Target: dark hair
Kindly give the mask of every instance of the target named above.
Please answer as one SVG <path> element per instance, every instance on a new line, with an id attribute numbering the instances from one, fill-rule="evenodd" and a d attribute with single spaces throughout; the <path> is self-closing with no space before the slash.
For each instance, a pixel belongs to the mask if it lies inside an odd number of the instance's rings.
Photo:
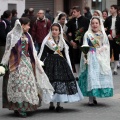
<path id="1" fill-rule="evenodd" d="M 52 32 L 52 27 L 55 26 L 56 26 L 60 29 L 58 30 L 61 31 L 61 28 L 59 24 L 57 23 L 53 23 L 51 26 L 51 30 Z"/>
<path id="2" fill-rule="evenodd" d="M 107 10 L 103 10 L 102 13 L 105 12 L 107 13 L 108 16 L 108 11 Z"/>
<path id="3" fill-rule="evenodd" d="M 29 10 L 30 9 L 25 9 L 24 12 L 26 14 L 28 14 Z"/>
<path id="4" fill-rule="evenodd" d="M 75 6 L 71 9 L 74 10 L 76 10 L 78 13 L 80 11 L 80 7 L 79 6 Z"/>
<path id="5" fill-rule="evenodd" d="M 118 12 L 118 6 L 116 5 L 111 5 L 111 7 L 114 7 L 112 8 L 117 9 Z"/>
<path id="6" fill-rule="evenodd" d="M 3 16 L 2 14 L 1 19 L 8 18 L 11 16 L 12 12 L 10 10 L 6 10 L 5 12 L 4 10 Z"/>
<path id="7" fill-rule="evenodd" d="M 90 11 L 90 9 L 87 5 L 86 7 L 83 8 L 88 12 Z"/>
<path id="8" fill-rule="evenodd" d="M 120 5 L 118 8 L 118 12 L 120 9 Z"/>
<path id="9" fill-rule="evenodd" d="M 91 23 L 93 19 L 97 19 L 99 22 L 100 25 L 100 19 L 96 17 L 94 17 L 91 19 Z"/>
<path id="10" fill-rule="evenodd" d="M 66 16 L 66 14 L 65 13 L 61 13 L 58 18 L 59 21 L 62 17 Z"/>
<path id="11" fill-rule="evenodd" d="M 15 9 L 13 9 L 12 12 L 12 16 L 16 16 L 14 15 L 17 14 L 17 10 Z"/>
<path id="12" fill-rule="evenodd" d="M 33 8 L 29 8 L 29 14 L 33 14 L 34 13 L 34 9 Z"/>
<path id="13" fill-rule="evenodd" d="M 46 12 L 50 12 L 50 9 L 48 8 L 47 7 Z"/>
<path id="14" fill-rule="evenodd" d="M 25 25 L 29 23 L 30 21 L 30 19 L 26 17 L 21 17 L 19 20 L 22 26 L 23 23 Z"/>

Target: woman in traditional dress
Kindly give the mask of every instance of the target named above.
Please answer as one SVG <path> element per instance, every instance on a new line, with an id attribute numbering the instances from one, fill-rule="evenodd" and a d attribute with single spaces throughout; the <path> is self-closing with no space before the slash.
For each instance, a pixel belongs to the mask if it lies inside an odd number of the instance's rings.
<path id="1" fill-rule="evenodd" d="M 3 108 L 7 108 L 15 111 L 13 112 L 19 116 L 24 117 L 28 116 L 27 115 L 26 111 L 32 111 L 36 110 L 39 106 L 40 101 L 41 103 L 41 97 L 44 102 L 49 103 L 52 98 L 53 92 L 53 88 L 49 82 L 48 78 L 43 70 L 41 66 L 40 61 L 37 56 L 37 52 L 36 51 L 31 37 L 29 33 L 28 33 L 30 22 L 31 21 L 27 18 L 23 17 L 24 18 L 20 18 L 20 20 L 16 20 L 16 22 L 15 26 L 12 31 L 9 32 L 7 36 L 5 53 L 2 60 L 2 64 L 7 65 L 8 65 L 8 69 L 9 69 L 5 75 L 3 81 Z"/>
<path id="2" fill-rule="evenodd" d="M 63 102 L 73 102 L 78 101 L 82 99 L 83 99 L 83 97 L 81 93 L 80 89 L 79 89 L 72 72 L 71 63 L 69 58 L 68 47 L 63 38 L 63 32 L 62 28 L 59 23 L 55 23 L 51 26 L 51 30 L 49 33 L 43 41 L 40 52 L 38 55 L 39 58 L 43 61 L 44 61 L 45 68 L 44 69 L 52 85 L 55 90 L 54 95 L 49 108 L 50 110 L 54 110 L 55 108 L 54 103 L 57 103 L 56 111 L 58 112 L 64 109 L 60 105 L 60 103 Z"/>
<path id="3" fill-rule="evenodd" d="M 70 44 L 66 35 L 67 30 L 67 26 L 66 25 L 67 21 L 66 17 L 67 17 L 65 13 L 64 12 L 60 12 L 56 17 L 54 21 L 54 23 L 58 23 L 62 26 L 63 32 L 63 36 L 65 40 L 68 45 Z"/>
<path id="4" fill-rule="evenodd" d="M 68 27 L 67 28 L 66 23 L 68 25 L 67 20 L 66 16 L 67 18 L 66 13 L 62 12 L 60 12 L 56 17 L 54 21 L 54 23 L 58 23 L 62 26 L 63 32 L 63 37 L 65 41 L 69 48 L 69 51 L 71 52 L 69 52 L 70 59 L 71 60 L 73 56 L 72 55 L 72 54 L 70 54 L 71 53 L 72 53 L 72 46 L 71 45 L 67 35 L 66 35 Z M 73 72 L 75 69 L 73 63 L 70 64 L 72 64 Z M 76 73 L 72 73 L 74 74 L 75 77 L 76 75 Z M 69 33 L 70 35 L 73 33 Z"/>
<path id="5" fill-rule="evenodd" d="M 93 14 L 93 16 L 99 16 L 102 20 L 104 24 L 104 22 L 106 20 L 103 19 L 102 12 L 99 10 L 95 10 Z"/>
<path id="6" fill-rule="evenodd" d="M 108 11 L 106 9 L 102 11 L 102 16 L 104 20 L 105 21 L 109 15 L 108 16 Z"/>
<path id="7" fill-rule="evenodd" d="M 103 23 L 100 17 L 94 16 L 91 20 L 88 31 L 86 32 L 84 36 L 84 40 L 83 45 L 89 45 L 90 47 L 90 49 L 87 56 L 87 60 L 85 59 L 84 54 L 82 54 L 80 64 L 80 71 L 79 80 L 78 82 L 82 92 L 84 96 L 88 96 L 89 98 L 89 105 L 93 105 L 97 104 L 97 102 L 96 97 L 100 98 L 111 97 L 113 96 L 113 81 L 112 74 L 110 66 L 110 47 L 108 39 L 104 29 Z M 88 64 L 85 64 L 86 63 Z"/>

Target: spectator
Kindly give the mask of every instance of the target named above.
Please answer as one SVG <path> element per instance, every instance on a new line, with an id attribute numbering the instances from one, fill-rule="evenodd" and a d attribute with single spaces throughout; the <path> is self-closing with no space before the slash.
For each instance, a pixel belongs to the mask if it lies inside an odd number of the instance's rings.
<path id="1" fill-rule="evenodd" d="M 33 26 L 32 31 L 32 36 L 35 43 L 35 44 L 37 51 L 39 51 L 43 40 L 46 36 L 48 33 L 50 29 L 51 23 L 49 19 L 45 17 L 45 13 L 44 10 L 39 10 L 38 14 L 37 15 L 38 17 Z"/>
<path id="2" fill-rule="evenodd" d="M 24 12 L 21 17 L 27 17 L 29 13 L 29 9 L 25 9 Z"/>
<path id="3" fill-rule="evenodd" d="M 15 22 L 18 18 L 17 17 L 17 10 L 15 9 L 13 9 L 12 12 L 11 25 L 12 29 L 14 26 Z"/>
<path id="4" fill-rule="evenodd" d="M 51 14 L 50 13 L 50 9 L 48 7 L 46 10 L 45 17 L 49 19 L 51 22 L 52 23 L 53 22 L 53 18 Z"/>
<path id="5" fill-rule="evenodd" d="M 29 12 L 28 17 L 30 20 L 30 27 L 29 31 L 30 35 L 34 24 L 34 22 L 35 22 L 37 17 L 34 15 L 34 9 L 33 8 L 29 8 Z"/>
<path id="6" fill-rule="evenodd" d="M 120 18 L 120 6 L 118 9 L 118 15 Z"/>
<path id="7" fill-rule="evenodd" d="M 119 62 L 120 45 L 118 43 L 117 45 L 116 38 L 116 37 L 120 35 L 120 18 L 117 13 L 118 11 L 118 6 L 116 5 L 111 5 L 110 10 L 111 16 L 110 16 L 106 19 L 104 23 L 104 27 L 106 28 L 106 33 L 107 33 L 110 44 L 110 56 L 112 59 L 112 51 L 114 55 L 114 67 L 113 74 L 115 75 L 119 74 L 117 72 L 117 66 Z"/>
<path id="8" fill-rule="evenodd" d="M 72 8 L 69 10 L 68 21 L 70 20 L 74 17 L 72 13 Z"/>
<path id="9" fill-rule="evenodd" d="M 5 10 L 2 16 L 1 15 L 0 28 L 0 63 L 3 56 L 5 50 L 6 38 L 7 34 L 11 29 L 11 25 L 10 21 L 12 16 L 12 14 L 10 10 L 6 10 L 6 12 Z"/>
<path id="10" fill-rule="evenodd" d="M 108 11 L 107 10 L 103 10 L 102 13 L 103 18 L 105 21 L 108 16 Z"/>
<path id="11" fill-rule="evenodd" d="M 77 80 L 78 79 L 79 69 L 80 60 L 81 52 L 79 48 L 80 45 L 82 45 L 83 39 L 82 37 L 81 40 L 77 41 L 75 40 L 76 38 L 76 31 L 78 31 L 78 30 L 83 28 L 85 33 L 85 31 L 87 31 L 89 24 L 89 19 L 81 15 L 80 7 L 78 6 L 74 6 L 72 9 L 73 16 L 74 18 L 69 21 L 66 25 L 68 27 L 67 31 L 67 35 L 70 43 L 72 47 L 72 50 L 70 52 L 71 62 L 73 66 L 74 70 L 73 69 L 74 73 L 75 76 Z"/>
<path id="12" fill-rule="evenodd" d="M 90 10 L 90 8 L 86 6 L 85 8 L 84 6 L 84 16 L 89 19 L 93 18 L 92 17 Z"/>
<path id="13" fill-rule="evenodd" d="M 104 24 L 104 22 L 106 20 L 103 19 L 102 12 L 99 10 L 95 10 L 93 14 L 93 16 L 99 16 L 102 20 Z"/>

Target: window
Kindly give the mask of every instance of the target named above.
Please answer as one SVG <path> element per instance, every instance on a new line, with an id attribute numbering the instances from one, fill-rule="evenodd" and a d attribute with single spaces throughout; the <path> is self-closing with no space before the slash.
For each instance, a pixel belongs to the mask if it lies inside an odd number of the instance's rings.
<path id="1" fill-rule="evenodd" d="M 95 10 L 102 10 L 102 0 L 92 0 L 92 9 Z"/>
<path id="2" fill-rule="evenodd" d="M 17 9 L 17 5 L 15 4 L 8 4 L 8 10 L 10 10 Z"/>
<path id="3" fill-rule="evenodd" d="M 120 0 L 117 0 L 117 4 L 120 8 Z"/>

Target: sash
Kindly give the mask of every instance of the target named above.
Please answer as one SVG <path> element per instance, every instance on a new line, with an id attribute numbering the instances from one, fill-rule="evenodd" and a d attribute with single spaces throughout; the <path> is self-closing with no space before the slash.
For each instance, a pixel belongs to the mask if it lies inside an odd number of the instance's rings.
<path id="1" fill-rule="evenodd" d="M 92 44 L 95 48 L 99 48 L 100 46 L 99 40 L 94 37 L 92 33 L 88 33 L 88 36 Z"/>
<path id="2" fill-rule="evenodd" d="M 88 33 L 88 36 L 91 42 L 96 49 L 96 56 L 98 61 L 100 65 L 100 73 L 106 75 L 108 75 L 109 74 L 111 69 L 110 66 L 110 57 L 109 53 L 110 53 L 109 49 L 109 45 L 105 44 L 104 43 L 101 47 L 100 44 L 99 39 L 95 39 L 97 38 L 91 33 Z"/>
<path id="3" fill-rule="evenodd" d="M 61 56 L 62 57 L 63 57 L 62 53 L 60 49 L 61 45 L 60 44 L 60 40 L 58 44 L 58 46 L 53 39 L 49 37 L 47 44 L 47 45 L 51 50 L 55 51 L 54 54 L 57 54 Z"/>

